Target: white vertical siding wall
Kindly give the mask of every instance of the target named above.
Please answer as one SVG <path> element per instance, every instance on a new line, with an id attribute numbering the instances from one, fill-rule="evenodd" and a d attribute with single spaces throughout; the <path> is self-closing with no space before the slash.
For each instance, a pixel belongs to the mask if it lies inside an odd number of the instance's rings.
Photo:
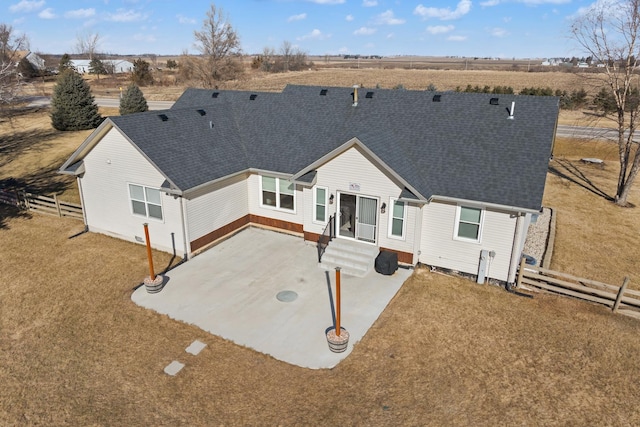
<path id="1" fill-rule="evenodd" d="M 195 240 L 234 221 L 247 215 L 249 211 L 247 175 L 242 174 L 223 181 L 210 188 L 203 194 L 186 201 L 188 232 L 191 241 Z"/>
<path id="2" fill-rule="evenodd" d="M 277 209 L 269 207 L 263 207 L 260 205 L 261 199 L 260 184 L 261 176 L 257 174 L 251 174 L 248 179 L 248 191 L 249 213 L 251 214 L 297 224 L 303 224 L 304 212 L 305 207 L 302 187 L 298 185 L 295 186 L 295 213 L 289 211 Z"/>
<path id="3" fill-rule="evenodd" d="M 181 220 L 180 199 L 161 193 L 163 216 L 162 221 L 132 214 L 128 187 L 129 183 L 159 188 L 165 179 L 117 130 L 111 129 L 84 159 L 86 173 L 81 179 L 84 207 L 89 231 L 98 232 L 131 241 L 137 241 L 136 236 L 144 240 L 143 222 L 149 224 L 150 239 L 153 247 L 171 253 L 175 250 L 177 254 L 184 255 L 183 234 Z"/>
<path id="4" fill-rule="evenodd" d="M 456 215 L 456 205 L 434 201 L 423 208 L 421 253 L 419 257 L 420 262 L 431 265 L 476 275 L 478 271 L 481 250 L 495 251 L 496 255 L 491 263 L 488 277 L 506 281 L 512 252 L 516 221 L 516 217 L 511 217 L 509 213 L 485 209 L 481 241 L 477 243 L 461 241 L 453 239 Z"/>
<path id="5" fill-rule="evenodd" d="M 402 188 L 380 169 L 358 149 L 354 146 L 318 168 L 316 185 L 328 188 L 329 193 L 335 196 L 334 204 L 329 205 L 329 215 L 335 214 L 337 205 L 338 191 L 378 198 L 378 212 L 377 245 L 383 247 L 409 253 L 414 253 L 414 241 L 420 237 L 415 235 L 421 231 L 416 228 L 416 216 L 420 211 L 418 207 L 405 205 L 407 210 L 405 230 L 405 236 L 403 240 L 388 237 L 389 217 L 391 210 L 390 198 L 399 196 Z M 315 207 L 313 203 L 313 195 L 312 190 L 307 190 L 304 197 L 305 207 L 304 226 L 305 230 L 319 235 L 324 229 L 324 225 L 313 222 Z M 349 183 L 359 184 L 360 191 L 349 190 Z M 386 203 L 387 207 L 384 215 L 380 211 L 381 203 Z"/>

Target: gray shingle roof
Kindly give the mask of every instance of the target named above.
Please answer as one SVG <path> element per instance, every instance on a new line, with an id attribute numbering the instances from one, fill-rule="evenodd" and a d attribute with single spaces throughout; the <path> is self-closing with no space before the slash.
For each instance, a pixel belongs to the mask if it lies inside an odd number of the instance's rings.
<path id="1" fill-rule="evenodd" d="M 424 197 L 443 196 L 536 210 L 540 210 L 548 162 L 554 137 L 558 111 L 558 98 L 550 97 L 439 92 L 440 102 L 433 102 L 435 92 L 373 89 L 359 89 L 358 107 L 352 106 L 352 88 L 327 88 L 308 86 L 287 86 L 282 93 L 267 93 L 188 89 L 171 109 L 117 117 L 111 119 L 160 169 L 182 191 L 250 168 L 294 175 L 355 137 L 388 166 L 406 183 Z M 508 119 L 512 101 L 515 101 L 514 118 Z M 498 105 L 490 105 L 490 98 L 499 98 Z M 160 120 L 158 114 L 166 115 L 167 121 Z M 320 95 L 321 89 L 327 89 L 326 95 Z M 252 101 L 250 94 L 258 94 Z"/>

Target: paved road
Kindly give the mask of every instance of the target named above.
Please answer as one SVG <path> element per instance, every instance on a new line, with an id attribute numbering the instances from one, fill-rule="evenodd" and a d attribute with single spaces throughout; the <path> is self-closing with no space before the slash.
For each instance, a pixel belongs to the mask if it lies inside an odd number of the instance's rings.
<path id="1" fill-rule="evenodd" d="M 107 107 L 118 108 L 120 102 L 119 98 L 95 98 L 96 105 L 103 107 Z M 34 97 L 29 97 L 29 106 L 34 107 L 44 107 L 49 106 L 51 101 L 49 97 L 39 96 Z M 174 103 L 173 101 L 147 101 L 150 110 L 162 110 L 170 108 Z"/>

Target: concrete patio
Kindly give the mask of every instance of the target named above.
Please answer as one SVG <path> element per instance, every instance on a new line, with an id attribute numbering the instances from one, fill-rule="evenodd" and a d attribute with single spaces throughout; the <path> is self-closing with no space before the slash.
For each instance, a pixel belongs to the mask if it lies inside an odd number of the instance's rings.
<path id="1" fill-rule="evenodd" d="M 148 294 L 143 286 L 133 293 L 132 300 L 139 305 L 167 315 L 172 318 L 195 325 L 206 331 L 288 363 L 312 369 L 331 368 L 348 356 L 413 271 L 401 268 L 391 276 L 385 276 L 372 271 L 362 279 L 343 274 L 341 278 L 342 324 L 350 333 L 349 345 L 345 353 L 334 353 L 329 350 L 324 331 L 335 323 L 332 307 L 335 289 L 335 271 L 323 271 L 318 264 L 316 247 L 298 237 L 258 228 L 248 228 L 170 271 L 166 275 L 167 284 L 159 294 Z M 293 291 L 294 300 L 287 302 L 275 298 L 282 291 Z"/>

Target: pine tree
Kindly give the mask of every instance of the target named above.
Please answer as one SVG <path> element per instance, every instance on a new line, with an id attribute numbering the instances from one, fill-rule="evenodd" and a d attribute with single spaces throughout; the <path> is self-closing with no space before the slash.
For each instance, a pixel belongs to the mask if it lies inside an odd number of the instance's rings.
<path id="1" fill-rule="evenodd" d="M 147 102 L 142 92 L 138 86 L 134 84 L 130 84 L 124 92 L 120 101 L 120 115 L 133 114 L 131 113 L 143 112 L 148 110 Z"/>
<path id="2" fill-rule="evenodd" d="M 60 74 L 52 96 L 51 105 L 51 116 L 52 124 L 55 129 L 64 131 L 71 130 L 83 130 L 95 128 L 101 123 L 103 119 L 99 114 L 97 105 L 94 104 L 94 99 L 89 86 L 80 75 L 73 71 L 68 70 Z"/>
<path id="3" fill-rule="evenodd" d="M 69 54 L 65 53 L 61 58 L 59 62 L 58 69 L 58 73 L 62 73 L 66 70 L 73 70 L 74 68 L 72 64 L 71 59 Z"/>

